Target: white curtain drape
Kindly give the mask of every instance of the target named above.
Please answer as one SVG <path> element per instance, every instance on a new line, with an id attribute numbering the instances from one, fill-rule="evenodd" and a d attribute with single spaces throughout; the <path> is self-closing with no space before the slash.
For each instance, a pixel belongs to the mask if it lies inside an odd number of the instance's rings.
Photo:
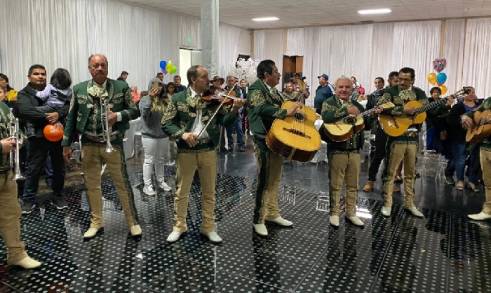
<path id="1" fill-rule="evenodd" d="M 370 92 L 374 90 L 373 81 L 375 77 L 380 76 L 386 79 L 389 72 L 396 71 L 405 66 L 414 68 L 416 72 L 415 85 L 427 91 L 432 87 L 426 80 L 427 74 L 434 71 L 432 61 L 442 56 L 447 59 L 447 67 L 444 71 L 448 77 L 446 85 L 450 94 L 464 85 L 474 85 L 479 97 L 491 96 L 491 34 L 491 18 L 465 19 L 439 21 L 423 21 L 322 27 L 311 27 L 300 29 L 254 31 L 254 52 L 257 59 L 264 59 L 265 54 L 270 57 L 271 53 L 264 53 L 273 47 L 277 50 L 281 50 L 281 46 L 269 39 L 269 33 L 273 31 L 275 35 L 283 35 L 287 36 L 286 48 L 282 51 L 284 55 L 301 55 L 303 49 L 304 63 L 303 71 L 314 95 L 318 83 L 317 76 L 323 73 L 329 74 L 331 83 L 341 75 L 355 75 L 360 83 Z"/>
<path id="2" fill-rule="evenodd" d="M 449 93 L 453 93 L 463 86 L 462 79 L 463 64 L 464 60 L 465 30 L 466 21 L 463 19 L 449 20 L 445 21 L 444 32 L 445 30 L 443 52 L 442 56 L 446 58 L 447 62 L 447 66 L 444 71 L 447 75 L 448 78 L 446 83 Z"/>
<path id="3" fill-rule="evenodd" d="M 199 18 L 172 13 L 149 8 L 138 7 L 111 0 L 68 0 L 64 1 L 54 0 L 0 0 L 0 71 L 8 76 L 11 84 L 17 89 L 21 89 L 27 82 L 27 71 L 30 65 L 37 63 L 45 65 L 48 71 L 48 77 L 59 66 L 69 70 L 75 83 L 88 79 L 87 60 L 91 53 L 104 53 L 109 59 L 109 76 L 116 79 L 123 70 L 129 71 L 128 84 L 138 86 L 141 90 L 146 89 L 149 80 L 160 70 L 159 65 L 160 60 L 171 60 L 179 68 L 179 47 L 201 49 Z M 220 40 L 221 57 L 219 61 L 224 74 L 234 65 L 238 54 L 238 35 L 248 36 L 249 31 L 223 24 L 219 26 L 224 34 Z M 250 47 L 241 46 L 241 53 L 250 53 Z M 166 80 L 172 79 L 167 75 Z"/>
<path id="4" fill-rule="evenodd" d="M 440 57 L 440 41 L 441 21 L 423 21 L 421 22 L 403 22 L 394 24 L 392 59 L 392 67 L 396 70 L 406 66 L 414 68 L 416 73 L 415 85 L 426 90 L 428 86 L 426 79 L 426 75 L 434 70 L 432 62 L 435 58 Z"/>
<path id="5" fill-rule="evenodd" d="M 286 32 L 283 30 L 260 30 L 258 31 L 254 31 L 254 57 L 258 60 L 270 59 L 274 61 L 280 73 L 282 72 L 283 64 L 283 57 L 285 50 Z M 277 86 L 280 88 L 281 84 Z"/>
<path id="6" fill-rule="evenodd" d="M 465 37 L 464 58 L 462 80 L 464 85 L 474 85 L 476 89 L 476 93 L 479 98 L 483 98 L 491 95 L 491 19 L 469 19 L 467 22 Z"/>
<path id="7" fill-rule="evenodd" d="M 220 25 L 219 56 L 219 69 L 218 71 L 219 75 L 224 77 L 228 75 L 235 66 L 235 62 L 237 59 L 239 52 L 239 41 L 241 33 L 241 29 L 240 28 L 228 25 Z"/>

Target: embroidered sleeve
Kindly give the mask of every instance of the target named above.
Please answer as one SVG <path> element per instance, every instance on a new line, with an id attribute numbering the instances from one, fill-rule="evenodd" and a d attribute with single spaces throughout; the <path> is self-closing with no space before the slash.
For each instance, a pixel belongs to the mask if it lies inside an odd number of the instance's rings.
<path id="1" fill-rule="evenodd" d="M 327 100 L 323 102 L 322 106 L 322 110 L 321 114 L 323 119 L 325 123 L 332 123 L 346 116 L 347 116 L 347 105 L 336 106 L 329 102 L 331 100 Z"/>
<path id="2" fill-rule="evenodd" d="M 178 122 L 176 121 L 177 113 L 177 108 L 174 102 L 168 104 L 168 106 L 164 112 L 161 119 L 161 122 L 163 130 L 169 135 L 174 138 L 180 138 L 186 129 L 178 126 Z"/>

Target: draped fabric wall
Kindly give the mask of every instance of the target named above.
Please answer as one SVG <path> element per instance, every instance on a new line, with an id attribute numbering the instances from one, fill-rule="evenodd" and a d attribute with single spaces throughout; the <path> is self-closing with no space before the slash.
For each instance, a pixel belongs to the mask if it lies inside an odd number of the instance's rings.
<path id="1" fill-rule="evenodd" d="M 28 67 L 36 62 L 46 66 L 49 74 L 60 66 L 69 70 L 75 83 L 90 78 L 87 68 L 87 57 L 93 53 L 104 53 L 109 59 L 109 76 L 116 79 L 123 69 L 129 72 L 128 82 L 141 88 L 146 88 L 148 82 L 159 70 L 159 61 L 163 59 L 172 60 L 175 65 L 179 67 L 179 47 L 200 49 L 200 18 L 161 11 L 154 9 L 137 7 L 111 0 L 68 0 L 64 1 L 54 0 L 0 0 L 0 72 L 8 74 L 11 84 L 19 90 L 26 84 Z M 238 42 L 234 41 L 233 45 L 223 46 L 221 50 L 220 67 L 226 69 L 236 61 Z M 248 31 L 223 24 L 219 26 L 223 32 L 220 43 L 234 34 L 247 36 Z"/>
<path id="2" fill-rule="evenodd" d="M 284 30 L 258 30 L 254 32 L 254 54 L 255 58 L 259 60 L 270 59 L 274 61 L 280 73 L 282 72 L 283 60 L 283 56 L 285 51 L 286 31 Z"/>
<path id="3" fill-rule="evenodd" d="M 475 85 L 478 97 L 491 96 L 491 19 L 471 19 L 467 21 L 465 37 L 463 71 L 462 80 L 465 85 Z"/>
<path id="4" fill-rule="evenodd" d="M 416 72 L 415 85 L 428 91 L 432 87 L 426 80 L 426 75 L 433 71 L 432 61 L 439 57 L 447 58 L 447 67 L 445 71 L 448 77 L 446 84 L 450 92 L 456 91 L 463 85 L 475 85 L 478 96 L 482 98 L 491 95 L 491 18 L 461 20 L 427 21 L 338 26 L 298 28 L 285 30 L 262 30 L 254 32 L 255 52 L 256 59 L 272 58 L 275 62 L 283 59 L 279 54 L 272 54 L 271 50 L 281 50 L 280 36 L 286 36 L 286 47 L 282 52 L 286 55 L 304 55 L 304 71 L 313 93 L 318 85 L 317 76 L 323 73 L 329 74 L 332 83 L 339 75 L 355 76 L 368 91 L 373 90 L 373 79 L 378 76 L 387 77 L 389 72 L 405 66 L 413 67 Z"/>

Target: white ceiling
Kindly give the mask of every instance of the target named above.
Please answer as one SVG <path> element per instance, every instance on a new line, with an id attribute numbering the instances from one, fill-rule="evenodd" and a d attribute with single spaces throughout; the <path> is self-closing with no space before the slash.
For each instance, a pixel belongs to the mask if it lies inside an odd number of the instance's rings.
<path id="1" fill-rule="evenodd" d="M 368 21 L 378 22 L 412 20 L 491 16 L 491 0 L 352 0 L 220 0 L 220 21 L 226 23 L 240 27 L 252 29 L 269 28 L 302 27 L 309 26 L 357 23 Z M 128 3 L 132 3 L 141 6 L 147 6 L 189 15 L 200 16 L 200 0 L 120 0 Z M 392 13 L 387 15 L 369 16 L 361 16 L 357 14 L 357 9 L 392 8 Z M 263 23 L 254 23 L 251 17 L 276 16 L 281 19 L 275 22 Z"/>

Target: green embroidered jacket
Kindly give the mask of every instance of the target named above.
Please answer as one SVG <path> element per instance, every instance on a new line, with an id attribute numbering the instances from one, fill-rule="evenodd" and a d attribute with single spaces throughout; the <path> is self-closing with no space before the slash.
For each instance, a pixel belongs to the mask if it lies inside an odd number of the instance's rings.
<path id="1" fill-rule="evenodd" d="M 354 106 L 357 107 L 361 114 L 364 110 L 362 105 L 356 101 L 349 98 L 347 102 L 343 103 L 341 99 L 340 99 L 334 95 L 328 98 L 324 101 L 322 105 L 322 109 L 321 113 L 324 123 L 333 123 L 344 118 L 348 116 L 347 108 L 350 106 Z M 348 141 L 340 142 L 328 141 L 328 152 L 337 151 L 352 151 L 361 149 L 363 146 L 364 140 L 363 130 L 353 135 Z"/>
<path id="2" fill-rule="evenodd" d="M 163 130 L 170 136 L 176 139 L 179 152 L 187 152 L 206 151 L 214 149 L 219 145 L 220 133 L 219 125 L 228 126 L 235 122 L 238 116 L 236 111 L 228 111 L 222 107 L 206 130 L 210 139 L 207 143 L 202 143 L 191 148 L 181 137 L 183 133 L 191 131 L 195 120 L 197 116 L 197 110 L 199 106 L 202 110 L 202 122 L 205 126 L 219 105 L 214 104 L 203 103 L 199 97 L 192 97 L 191 89 L 189 88 L 185 91 L 179 92 L 172 97 L 172 101 L 168 106 L 162 118 Z"/>
<path id="3" fill-rule="evenodd" d="M 488 97 L 488 98 L 484 100 L 478 108 L 474 111 L 464 114 L 470 117 L 473 118 L 474 114 L 475 111 L 480 111 L 480 112 L 488 110 L 491 110 L 491 97 Z M 481 143 L 481 148 L 484 148 L 491 151 L 491 137 L 486 137 Z"/>
<path id="4" fill-rule="evenodd" d="M 270 91 L 266 85 L 262 80 L 258 79 L 249 87 L 249 91 L 247 96 L 248 106 L 248 116 L 250 129 L 254 135 L 260 138 L 264 138 L 270 129 L 274 120 L 277 119 L 284 119 L 288 111 L 280 108 L 284 101 L 276 89 L 274 88 Z"/>
<path id="5" fill-rule="evenodd" d="M 88 93 L 88 88 L 93 85 L 93 81 L 89 80 L 75 85 L 73 89 L 73 95 L 68 114 L 63 137 L 62 146 L 70 146 L 77 134 L 82 135 L 87 132 L 102 133 L 99 111 L 97 106 L 99 98 L 94 97 Z M 139 116 L 139 112 L 131 97 L 131 93 L 129 88 L 125 82 L 111 79 L 107 79 L 106 88 L 108 96 L 109 102 L 112 106 L 111 111 L 121 113 L 121 121 L 115 123 L 112 127 L 113 131 L 117 131 L 117 135 L 111 142 L 115 144 L 122 144 L 123 139 L 125 132 L 129 127 L 129 121 L 135 119 Z"/>

